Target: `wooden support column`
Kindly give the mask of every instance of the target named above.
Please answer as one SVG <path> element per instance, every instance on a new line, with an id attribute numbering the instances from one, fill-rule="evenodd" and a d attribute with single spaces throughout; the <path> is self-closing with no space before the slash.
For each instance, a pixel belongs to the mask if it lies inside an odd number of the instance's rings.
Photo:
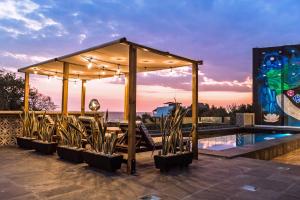
<path id="1" fill-rule="evenodd" d="M 193 128 L 192 137 L 192 145 L 193 157 L 194 159 L 198 159 L 198 134 L 197 130 L 198 124 L 198 63 L 193 63 L 192 68 L 192 124 Z"/>
<path id="2" fill-rule="evenodd" d="M 128 116 L 129 110 L 128 106 L 129 106 L 128 100 L 129 102 L 129 95 L 128 97 L 129 91 L 129 79 L 128 74 L 125 74 L 125 87 L 124 102 L 124 121 L 128 121 Z"/>
<path id="3" fill-rule="evenodd" d="M 136 142 L 136 83 L 137 61 L 137 52 L 136 47 L 135 47 L 131 45 L 129 47 L 129 64 L 128 85 L 128 89 L 129 87 L 127 99 L 128 99 L 128 152 L 127 169 L 127 173 L 130 174 L 134 174 L 136 171 L 136 162 L 135 158 Z"/>
<path id="4" fill-rule="evenodd" d="M 81 116 L 84 116 L 85 114 L 85 105 L 86 89 L 86 80 L 82 80 L 81 95 Z"/>
<path id="5" fill-rule="evenodd" d="M 29 83 L 29 72 L 25 72 L 25 81 L 24 96 L 24 110 L 25 112 L 29 111 L 29 92 L 30 88 Z"/>
<path id="6" fill-rule="evenodd" d="M 69 71 L 69 63 L 65 62 L 63 64 L 63 78 L 62 95 L 62 111 L 61 109 L 62 115 L 68 115 L 68 87 Z"/>

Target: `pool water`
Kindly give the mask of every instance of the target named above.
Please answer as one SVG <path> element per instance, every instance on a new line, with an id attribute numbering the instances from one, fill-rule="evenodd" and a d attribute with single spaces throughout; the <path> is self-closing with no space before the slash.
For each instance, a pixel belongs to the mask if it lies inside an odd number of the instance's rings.
<path id="1" fill-rule="evenodd" d="M 294 134 L 288 133 L 239 133 L 241 134 L 236 134 L 221 136 L 208 138 L 200 139 L 198 141 L 198 148 L 200 149 L 219 150 L 223 150 L 241 146 L 255 144 L 260 142 L 286 137 L 293 135 Z"/>

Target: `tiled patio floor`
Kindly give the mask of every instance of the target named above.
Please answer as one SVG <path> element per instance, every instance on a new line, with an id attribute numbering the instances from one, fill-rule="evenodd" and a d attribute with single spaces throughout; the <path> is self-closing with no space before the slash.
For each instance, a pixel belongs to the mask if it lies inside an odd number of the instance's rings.
<path id="1" fill-rule="evenodd" d="M 176 170 L 166 174 L 162 174 L 154 168 L 152 159 L 149 153 L 139 154 L 138 171 L 137 175 L 133 176 L 126 175 L 125 170 L 126 166 L 124 165 L 121 171 L 115 174 L 110 174 L 88 168 L 86 164 L 75 165 L 59 160 L 56 155 L 52 156 L 43 156 L 31 151 L 26 151 L 15 148 L 2 147 L 0 150 L 0 199 L 26 199 L 30 200 L 39 199 L 62 199 L 66 200 L 87 199 L 140 199 L 146 195 L 154 195 L 162 199 L 249 199 L 253 200 L 280 199 L 300 199 L 300 166 L 282 164 L 269 161 L 254 160 L 246 158 L 224 159 L 205 156 L 201 155 L 199 160 L 194 162 L 187 170 Z M 254 186 L 257 191 L 249 191 L 241 188 L 246 185 Z"/>

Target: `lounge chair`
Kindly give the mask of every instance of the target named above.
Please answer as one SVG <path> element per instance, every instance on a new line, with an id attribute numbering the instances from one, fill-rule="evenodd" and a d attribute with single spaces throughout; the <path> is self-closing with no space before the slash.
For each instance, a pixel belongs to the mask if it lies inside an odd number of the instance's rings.
<path id="1" fill-rule="evenodd" d="M 78 119 L 83 125 L 86 130 L 87 134 L 87 135 L 91 135 L 93 131 L 94 132 L 99 132 L 99 128 L 94 117 L 86 116 L 79 116 Z"/>
<path id="2" fill-rule="evenodd" d="M 161 137 L 156 137 L 155 139 L 150 135 L 148 130 L 145 125 L 141 122 L 137 122 L 136 127 L 136 152 L 153 151 L 151 150 L 160 149 L 162 146 Z M 121 129 L 124 133 L 122 136 L 118 137 L 117 147 L 117 151 L 126 152 L 127 152 L 128 146 L 128 123 L 124 123 L 119 125 Z"/>

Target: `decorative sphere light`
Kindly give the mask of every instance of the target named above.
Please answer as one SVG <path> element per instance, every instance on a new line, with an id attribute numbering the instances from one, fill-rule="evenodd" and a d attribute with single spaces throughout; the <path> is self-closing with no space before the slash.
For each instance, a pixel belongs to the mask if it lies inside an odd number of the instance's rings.
<path id="1" fill-rule="evenodd" d="M 100 108 L 100 104 L 98 100 L 96 99 L 92 99 L 89 103 L 89 109 L 92 111 L 98 111 Z"/>
<path id="2" fill-rule="evenodd" d="M 273 61 L 276 59 L 272 56 L 271 58 L 270 56 L 270 60 Z"/>

